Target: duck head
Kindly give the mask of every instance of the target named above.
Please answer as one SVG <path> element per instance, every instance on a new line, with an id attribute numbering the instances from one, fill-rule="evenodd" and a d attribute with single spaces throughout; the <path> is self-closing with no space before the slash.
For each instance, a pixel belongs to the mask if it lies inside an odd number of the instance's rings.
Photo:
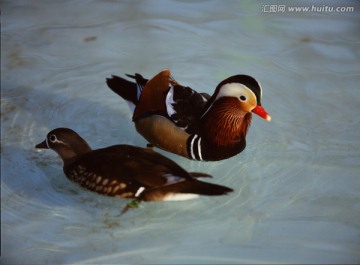
<path id="1" fill-rule="evenodd" d="M 219 83 L 213 95 L 209 100 L 201 117 L 204 133 L 218 145 L 228 145 L 234 142 L 240 141 L 245 139 L 246 133 L 252 118 L 251 112 L 268 121 L 272 121 L 270 116 L 261 105 L 262 90 L 260 84 L 253 77 L 246 75 L 236 75 L 228 78 Z"/>
<path id="2" fill-rule="evenodd" d="M 91 149 L 87 142 L 74 131 L 70 129 L 66 128 L 58 128 L 53 130 L 48 133 L 46 139 L 42 142 L 36 145 L 35 148 L 44 149 L 51 149 L 58 153 L 61 158 L 62 158 L 64 162 L 79 155 L 90 152 Z"/>
<path id="3" fill-rule="evenodd" d="M 271 121 L 271 117 L 265 110 L 261 105 L 262 91 L 261 87 L 258 81 L 252 77 L 247 75 L 236 75 L 228 78 L 219 83 L 215 90 L 213 95 L 208 102 L 206 110 L 203 116 L 207 113 L 212 106 L 217 100 L 223 100 L 227 98 L 232 98 L 237 100 L 236 104 L 240 111 L 247 113 L 252 112 L 256 114 L 267 121 Z"/>

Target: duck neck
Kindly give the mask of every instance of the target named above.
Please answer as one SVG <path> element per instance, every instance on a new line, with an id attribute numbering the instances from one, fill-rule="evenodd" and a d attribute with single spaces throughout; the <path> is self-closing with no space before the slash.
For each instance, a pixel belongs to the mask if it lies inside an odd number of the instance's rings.
<path id="1" fill-rule="evenodd" d="M 68 164 L 73 162 L 79 155 L 82 155 L 88 153 L 92 151 L 89 145 L 85 142 L 80 142 L 82 143 L 79 143 L 75 146 L 64 146 L 56 150 L 59 155 L 63 160 L 64 161 L 64 165 L 68 165 Z"/>
<path id="2" fill-rule="evenodd" d="M 242 111 L 238 104 L 240 104 L 238 99 L 231 97 L 225 97 L 215 101 L 202 118 L 202 135 L 210 142 L 215 145 L 219 147 L 223 147 L 232 146 L 236 144 L 244 144 L 248 128 L 251 122 L 252 116 L 251 112 Z"/>

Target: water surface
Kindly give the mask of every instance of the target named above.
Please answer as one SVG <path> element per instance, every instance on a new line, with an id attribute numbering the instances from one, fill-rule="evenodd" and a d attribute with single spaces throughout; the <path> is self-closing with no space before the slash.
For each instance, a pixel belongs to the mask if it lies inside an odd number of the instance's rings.
<path id="1" fill-rule="evenodd" d="M 1 263 L 53 264 L 88 263 L 149 263 L 153 264 L 212 263 L 358 263 L 360 259 L 360 182 L 359 178 L 360 160 L 360 97 L 359 6 L 357 2 L 330 2 L 334 6 L 354 6 L 356 11 L 344 13 L 310 12 L 261 12 L 268 2 L 236 1 L 6 1 L 2 2 L 1 56 Z M 173 76 L 181 83 L 210 94 L 221 80 L 233 74 L 250 74 L 261 82 L 263 89 L 263 104 L 272 117 L 271 124 L 255 116 L 248 135 L 248 146 L 242 154 L 225 161 L 202 163 L 192 161 L 160 151 L 189 170 L 207 172 L 215 177 L 210 181 L 233 187 L 236 191 L 227 196 L 213 198 L 207 197 L 185 202 L 147 203 L 119 218 L 118 214 L 127 201 L 105 197 L 86 191 L 67 180 L 63 174 L 61 161 L 53 151 L 36 151 L 33 146 L 43 140 L 48 131 L 57 127 L 69 127 L 77 131 L 95 148 L 121 143 L 145 146 L 147 142 L 135 132 L 127 104 L 105 86 L 105 78 L 117 74 L 140 72 L 148 78 L 165 68 L 171 69 Z M 312 6 L 311 0 L 301 4 Z M 273 6 L 285 3 L 273 1 Z M 320 5 L 331 4 L 327 2 L 316 2 Z"/>

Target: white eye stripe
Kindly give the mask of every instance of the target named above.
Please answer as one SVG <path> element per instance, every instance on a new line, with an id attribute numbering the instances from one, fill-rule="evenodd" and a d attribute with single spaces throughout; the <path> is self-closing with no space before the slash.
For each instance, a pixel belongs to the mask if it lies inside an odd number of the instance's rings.
<path id="1" fill-rule="evenodd" d="M 50 141 L 54 143 L 55 143 L 57 139 L 56 135 L 53 134 L 49 136 Z"/>
<path id="2" fill-rule="evenodd" d="M 57 139 L 56 135 L 53 134 L 46 138 L 46 143 L 48 147 L 49 148 L 48 138 L 50 139 L 51 143 L 57 143 L 62 144 L 68 146 L 68 144 L 66 144 L 66 143 L 62 141 Z M 54 138 L 53 140 L 50 138 Z"/>

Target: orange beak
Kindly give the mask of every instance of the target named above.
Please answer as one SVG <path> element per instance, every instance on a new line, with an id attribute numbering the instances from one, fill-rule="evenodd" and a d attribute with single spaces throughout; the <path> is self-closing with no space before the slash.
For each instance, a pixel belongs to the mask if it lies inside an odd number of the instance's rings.
<path id="1" fill-rule="evenodd" d="M 253 112 L 262 118 L 270 122 L 271 121 L 271 117 L 265 110 L 262 106 L 258 105 L 251 111 Z"/>

